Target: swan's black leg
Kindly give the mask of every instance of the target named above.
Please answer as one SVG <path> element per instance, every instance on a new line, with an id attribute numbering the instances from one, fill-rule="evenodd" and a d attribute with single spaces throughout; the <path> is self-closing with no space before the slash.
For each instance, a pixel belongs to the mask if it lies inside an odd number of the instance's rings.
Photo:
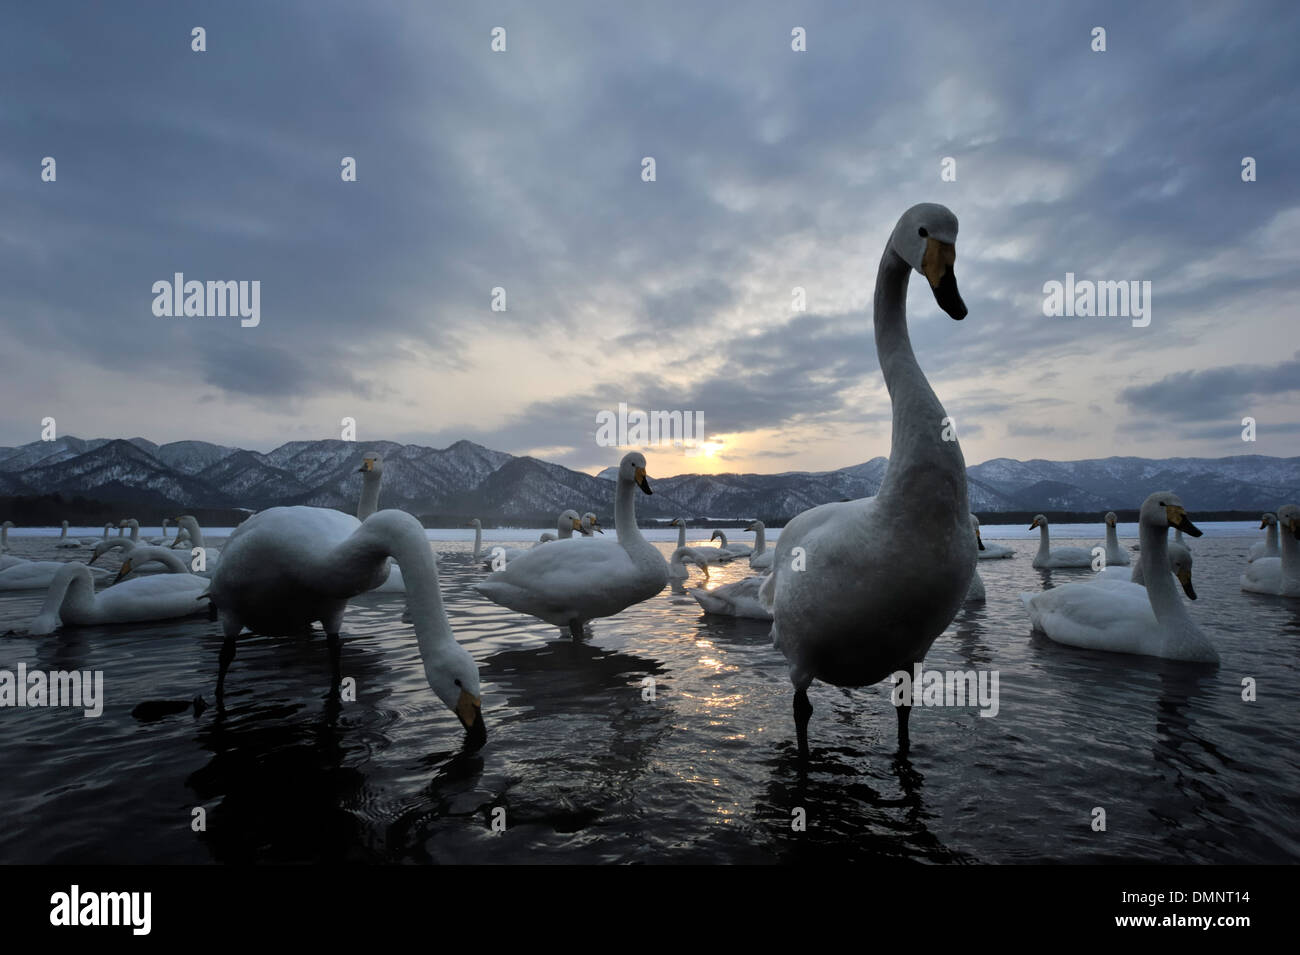
<path id="1" fill-rule="evenodd" d="M 583 637 L 583 630 L 581 622 L 577 620 L 569 620 L 569 629 L 573 640 L 580 641 Z"/>
<path id="2" fill-rule="evenodd" d="M 329 693 L 329 697 L 337 697 L 341 684 L 341 643 L 338 633 L 326 633 L 331 667 L 331 685 Z"/>
<path id="3" fill-rule="evenodd" d="M 809 720 L 813 711 L 813 707 L 808 699 L 806 687 L 797 687 L 794 694 L 793 709 L 797 735 L 797 740 L 800 759 L 805 762 L 809 756 L 807 732 Z"/>
<path id="4" fill-rule="evenodd" d="M 910 700 L 901 701 L 896 708 L 898 719 L 898 737 L 899 755 L 906 755 L 910 747 L 909 725 L 910 714 L 912 708 Z"/>
<path id="5" fill-rule="evenodd" d="M 215 694 L 218 713 L 224 712 L 224 682 L 229 668 L 235 657 L 236 649 L 236 636 L 226 636 L 220 650 L 218 679 Z"/>

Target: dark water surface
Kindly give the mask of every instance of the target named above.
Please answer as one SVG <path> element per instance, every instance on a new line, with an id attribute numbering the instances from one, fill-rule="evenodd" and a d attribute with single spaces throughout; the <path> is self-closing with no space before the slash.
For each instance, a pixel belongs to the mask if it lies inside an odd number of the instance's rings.
<path id="1" fill-rule="evenodd" d="M 1083 578 L 1089 571 L 1038 572 L 1029 565 L 1036 540 L 1012 540 L 1017 559 L 980 562 L 988 603 L 964 609 L 926 657 L 931 669 L 997 669 L 1000 711 L 983 719 L 975 708 L 924 708 L 913 713 L 911 754 L 900 761 L 887 685 L 849 691 L 814 683 L 810 768 L 804 781 L 797 770 L 787 671 L 762 622 L 703 617 L 693 599 L 668 592 L 593 626 L 587 642 L 487 602 L 469 588 L 482 575 L 464 542 L 439 542 L 441 580 L 454 632 L 480 663 L 489 744 L 472 757 L 460 753 L 460 726 L 427 687 L 401 594 L 355 598 L 346 617 L 341 672 L 357 682 L 357 702 L 328 702 L 330 670 L 324 639 L 243 638 L 227 683 L 227 715 L 182 713 L 143 723 L 130 714 L 142 700 L 212 697 L 221 640 L 218 625 L 201 618 L 151 625 L 66 629 L 40 639 L 24 635 L 44 593 L 0 594 L 0 668 L 103 670 L 107 704 L 98 720 L 71 709 L 0 709 L 1 795 L 8 823 L 0 829 L 0 862 L 670 862 L 917 861 L 940 862 L 1300 862 L 1300 762 L 1296 758 L 1300 601 L 1241 593 L 1237 580 L 1252 538 L 1207 536 L 1193 543 L 1198 600 L 1190 610 L 1221 650 L 1219 670 L 1066 648 L 1033 634 L 1016 594 Z M 15 554 L 64 558 L 48 540 L 11 538 Z M 746 575 L 740 563 L 713 571 L 716 584 Z M 191 831 L 193 808 L 207 809 L 207 832 Z M 1106 809 L 1107 832 L 1091 830 L 1093 807 Z M 1244 678 L 1258 683 L 1258 702 L 1242 702 Z M 806 832 L 790 827 L 795 808 L 806 811 Z M 656 682 L 656 700 L 642 700 L 645 677 Z M 490 828 L 496 808 L 504 808 L 505 832 Z"/>

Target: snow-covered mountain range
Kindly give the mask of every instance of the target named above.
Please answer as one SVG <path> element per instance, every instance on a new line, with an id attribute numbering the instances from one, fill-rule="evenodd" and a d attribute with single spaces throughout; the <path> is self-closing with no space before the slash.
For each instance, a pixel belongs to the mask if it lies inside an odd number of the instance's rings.
<path id="1" fill-rule="evenodd" d="M 593 476 L 535 458 L 510 455 L 463 440 L 443 449 L 389 442 L 293 441 L 266 454 L 191 440 L 159 445 L 141 438 L 88 440 L 66 437 L 0 450 L 0 496 L 60 494 L 147 508 L 259 508 L 298 503 L 352 510 L 360 491 L 359 463 L 366 452 L 379 451 L 385 459 L 381 505 L 438 517 L 475 516 L 497 520 L 536 520 L 570 507 L 610 515 L 610 469 Z M 1135 508 L 1152 489 L 1173 488 L 1193 510 L 1273 510 L 1282 503 L 1300 500 L 1300 458 L 1245 457 L 1151 459 L 1123 457 L 1065 462 L 996 459 L 968 468 L 972 510 L 983 512 L 1036 511 L 1095 511 Z M 638 499 L 638 514 L 653 517 L 784 520 L 816 504 L 871 495 L 877 492 L 889 462 L 877 458 L 835 471 L 768 474 L 688 474 L 652 480 L 654 495 Z"/>

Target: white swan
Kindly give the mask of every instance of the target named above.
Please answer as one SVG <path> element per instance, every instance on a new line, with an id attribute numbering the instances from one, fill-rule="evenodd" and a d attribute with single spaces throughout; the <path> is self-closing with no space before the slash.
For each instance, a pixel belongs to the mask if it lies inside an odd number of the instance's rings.
<path id="1" fill-rule="evenodd" d="M 588 533 L 583 526 L 581 519 L 575 510 L 570 509 L 560 513 L 557 519 L 557 529 L 556 534 L 544 533 L 531 548 L 515 548 L 491 547 L 484 556 L 484 566 L 488 569 L 499 570 L 510 562 L 540 546 L 553 541 L 572 539 L 576 530 L 584 537 Z"/>
<path id="2" fill-rule="evenodd" d="M 759 592 L 767 577 L 761 575 L 750 577 L 709 590 L 700 588 L 689 591 L 706 614 L 771 621 L 773 617 L 771 611 L 759 600 Z"/>
<path id="3" fill-rule="evenodd" d="M 467 522 L 464 526 L 468 527 L 472 526 L 475 530 L 474 546 L 471 556 L 473 559 L 477 559 L 481 556 L 482 548 L 482 527 L 480 519 L 474 518 Z"/>
<path id="4" fill-rule="evenodd" d="M 10 567 L 31 562 L 27 559 L 15 556 L 4 556 L 10 549 L 8 541 L 8 533 L 10 529 L 16 526 L 12 521 L 7 520 L 0 524 L 0 571 Z"/>
<path id="5" fill-rule="evenodd" d="M 130 531 L 129 538 L 133 543 L 139 543 L 139 537 L 140 525 L 138 519 L 132 518 L 121 521 L 119 525 L 120 537 L 129 527 Z"/>
<path id="6" fill-rule="evenodd" d="M 149 540 L 150 544 L 156 546 L 170 546 L 174 541 L 167 536 L 167 530 L 169 526 L 169 519 L 164 517 L 161 522 L 161 526 L 162 536 L 157 538 L 153 538 Z M 105 537 L 107 540 L 107 531 Z"/>
<path id="7" fill-rule="evenodd" d="M 172 574 L 192 574 L 190 565 L 179 556 L 176 551 L 159 545 L 141 544 L 127 551 L 119 568 L 115 580 L 120 581 L 132 574 L 142 572 L 142 568 L 149 567 L 149 572 L 156 573 L 160 571 L 150 565 L 161 564 L 161 573 Z M 208 575 L 192 575 L 206 581 Z"/>
<path id="8" fill-rule="evenodd" d="M 967 602 L 981 602 L 986 600 L 986 592 L 984 583 L 978 571 L 974 570 L 972 574 L 970 583 L 966 597 Z M 969 517 L 971 528 L 975 536 L 976 548 L 976 558 L 985 548 L 980 534 L 978 518 L 972 513 Z"/>
<path id="9" fill-rule="evenodd" d="M 719 547 L 706 546 L 693 548 L 697 553 L 705 557 L 710 564 L 723 564 L 735 559 L 736 555 Z M 680 517 L 674 519 L 669 526 L 677 526 L 679 530 L 677 548 L 686 547 L 686 521 Z"/>
<path id="10" fill-rule="evenodd" d="M 621 459 L 615 490 L 615 524 L 617 539 L 557 541 L 531 550 L 475 585 L 475 589 L 496 603 L 559 626 L 568 626 L 575 639 L 582 635 L 582 625 L 592 619 L 611 616 L 660 592 L 668 581 L 668 567 L 661 554 L 644 538 L 636 525 L 634 496 L 637 488 L 650 495 L 643 454 L 631 451 Z"/>
<path id="11" fill-rule="evenodd" d="M 1266 529 L 1266 537 L 1264 541 L 1253 544 L 1248 553 L 1248 564 L 1258 559 L 1269 557 L 1280 557 L 1279 539 L 1276 514 L 1266 513 L 1262 515 L 1260 529 Z"/>
<path id="12" fill-rule="evenodd" d="M 678 547 L 672 553 L 669 560 L 669 579 L 674 593 L 685 593 L 684 584 L 689 578 L 689 573 L 686 567 L 686 563 L 692 563 L 702 570 L 706 581 L 710 578 L 707 559 L 702 555 L 697 554 L 693 548 L 687 547 Z"/>
<path id="13" fill-rule="evenodd" d="M 1202 533 L 1190 522 L 1179 498 L 1170 491 L 1154 493 L 1143 502 L 1139 517 L 1140 555 L 1147 586 L 1111 580 L 1073 583 L 1035 594 L 1023 593 L 1021 599 L 1035 628 L 1057 643 L 1084 648 L 1194 662 L 1218 662 L 1218 652 L 1190 617 L 1175 588 L 1174 579 L 1168 572 L 1168 528 L 1176 527 L 1195 537 Z M 1190 598 L 1195 599 L 1189 576 L 1184 584 Z"/>
<path id="14" fill-rule="evenodd" d="M 958 220 L 941 204 L 920 204 L 906 211 L 895 226 L 879 264 L 875 288 L 874 327 L 878 360 L 892 403 L 892 437 L 888 469 L 876 497 L 822 505 L 801 513 L 785 527 L 778 539 L 772 572 L 759 592 L 765 606 L 773 611 L 772 640 L 787 659 L 794 688 L 794 710 L 800 754 L 807 754 L 807 726 L 812 710 L 806 691 L 813 678 L 842 687 L 870 685 L 921 662 L 930 646 L 954 618 L 968 592 L 976 549 L 970 524 L 965 464 L 958 440 L 943 440 L 945 412 L 914 356 L 907 328 L 905 296 L 912 269 L 924 275 L 941 309 L 958 321 L 968 314 L 958 292 L 953 269 Z M 897 708 L 900 750 L 909 747 L 907 702 Z"/>
<path id="15" fill-rule="evenodd" d="M 593 528 L 603 534 L 603 530 L 599 527 L 598 523 L 588 524 L 586 518 L 591 517 L 594 522 L 595 515 L 590 513 L 580 519 L 575 510 L 570 509 L 561 513 L 557 520 L 557 532 L 544 532 L 539 536 L 538 543 L 545 543 L 561 539 L 570 539 L 575 531 L 582 537 L 592 537 L 594 533 Z"/>
<path id="16" fill-rule="evenodd" d="M 1126 566 L 1130 565 L 1130 558 L 1128 554 L 1119 543 L 1117 535 L 1117 514 L 1112 511 L 1105 514 L 1104 519 L 1106 528 L 1105 545 L 1105 561 L 1107 566 L 1113 565 Z"/>
<path id="17" fill-rule="evenodd" d="M 979 533 L 980 524 L 978 518 L 972 514 L 973 523 L 979 543 L 983 546 L 978 550 L 977 558 L 981 560 L 996 559 L 1009 559 L 1015 556 L 1015 550 L 998 544 L 984 544 Z"/>
<path id="18" fill-rule="evenodd" d="M 62 531 L 60 536 L 54 546 L 57 548 L 77 548 L 82 546 L 80 539 L 68 538 L 69 522 L 64 520 L 61 525 Z"/>
<path id="19" fill-rule="evenodd" d="M 26 561 L 0 570 L 0 592 L 39 589 L 44 589 L 50 586 L 62 568 L 69 566 L 70 562 L 50 561 Z M 99 568 L 88 569 L 93 573 L 100 574 L 105 573 Z M 88 566 L 73 561 L 78 566 Z"/>
<path id="20" fill-rule="evenodd" d="M 585 537 L 593 537 L 595 533 L 599 533 L 603 535 L 604 531 L 599 522 L 597 515 L 593 512 L 587 512 L 582 515 L 583 533 Z"/>
<path id="21" fill-rule="evenodd" d="M 211 581 L 210 593 L 225 634 L 216 693 L 219 708 L 222 704 L 225 676 L 235 655 L 235 641 L 243 628 L 270 635 L 300 632 L 316 620 L 322 622 L 334 655 L 348 600 L 373 588 L 387 574 L 390 557 L 404 568 L 407 607 L 430 687 L 469 732 L 470 744 L 480 747 L 487 737 L 482 718 L 478 669 L 471 655 L 456 641 L 444 610 L 433 553 L 419 520 L 399 510 L 379 510 L 364 521 L 331 509 L 300 506 L 268 508 L 247 519 L 231 534 Z"/>
<path id="22" fill-rule="evenodd" d="M 358 520 L 363 521 L 377 511 L 383 471 L 382 456 L 375 451 L 364 455 L 362 463 L 358 470 L 362 475 L 362 487 L 356 514 Z M 389 573 L 383 582 L 371 592 L 383 593 L 405 593 L 405 584 L 400 566 L 394 561 L 390 561 Z"/>
<path id="23" fill-rule="evenodd" d="M 1052 549 L 1050 545 L 1048 523 L 1045 515 L 1039 514 L 1032 519 L 1029 529 L 1040 528 L 1040 544 L 1032 563 L 1032 567 L 1042 569 L 1092 567 L 1092 557 L 1090 549 L 1071 546 Z"/>
<path id="24" fill-rule="evenodd" d="M 1190 596 L 1195 599 L 1191 585 L 1191 574 L 1193 559 L 1189 548 L 1175 541 L 1170 541 L 1167 546 L 1170 572 L 1178 579 Z M 1133 563 L 1131 571 L 1121 566 L 1113 567 L 1107 566 L 1098 572 L 1094 580 L 1113 580 L 1132 583 L 1145 586 L 1145 575 L 1140 557 Z"/>
<path id="25" fill-rule="evenodd" d="M 1289 597 L 1300 597 L 1300 507 L 1288 504 L 1278 509 L 1276 515 L 1280 541 L 1280 557 L 1262 557 L 1248 564 L 1240 579 L 1241 589 L 1252 592 Z"/>
<path id="26" fill-rule="evenodd" d="M 755 533 L 755 542 L 749 560 L 750 569 L 765 571 L 770 571 L 775 554 L 774 550 L 767 550 L 765 530 L 765 524 L 761 521 L 755 521 L 747 526 L 746 531 Z"/>
<path id="27" fill-rule="evenodd" d="M 719 529 L 713 532 L 710 540 L 718 539 L 722 542 L 719 545 L 720 549 L 730 552 L 738 557 L 749 557 L 753 552 L 753 548 L 743 543 L 729 543 L 726 535 L 723 530 Z"/>
<path id="28" fill-rule="evenodd" d="M 98 541 L 93 547 L 91 557 L 87 563 L 92 565 L 104 554 L 114 550 L 120 550 L 127 554 L 137 546 L 135 542 L 123 536 Z"/>
<path id="29" fill-rule="evenodd" d="M 191 556 L 191 568 L 196 571 L 211 574 L 221 557 L 221 552 L 214 548 L 207 547 L 205 539 L 198 521 L 193 515 L 181 515 L 175 519 L 177 534 L 171 545 L 172 549 L 184 544 L 184 549 L 188 550 Z"/>
<path id="30" fill-rule="evenodd" d="M 209 586 L 206 580 L 184 573 L 159 575 L 128 580 L 95 594 L 93 573 L 86 564 L 64 563 L 53 580 L 40 612 L 29 628 L 32 634 L 42 635 L 51 633 L 59 626 L 82 626 L 146 622 L 178 618 L 207 612 L 206 603 L 198 598 Z"/>

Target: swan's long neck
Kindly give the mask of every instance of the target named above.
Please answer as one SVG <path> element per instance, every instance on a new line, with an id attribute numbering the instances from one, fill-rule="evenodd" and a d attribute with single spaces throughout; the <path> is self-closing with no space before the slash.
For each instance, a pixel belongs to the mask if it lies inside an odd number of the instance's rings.
<path id="1" fill-rule="evenodd" d="M 482 544 L 482 531 L 481 524 L 476 520 L 474 523 L 475 532 L 474 545 L 472 556 L 477 559 L 480 555 Z"/>
<path id="2" fill-rule="evenodd" d="M 1039 525 L 1040 533 L 1040 543 L 1038 551 L 1038 557 L 1043 558 L 1050 556 L 1050 542 L 1048 526 L 1045 522 Z"/>
<path id="3" fill-rule="evenodd" d="M 57 626 L 64 610 L 70 610 L 84 617 L 94 613 L 95 603 L 92 574 L 88 566 L 77 562 L 71 562 L 60 568 L 51 584 L 41 610 L 33 624 L 33 631 L 40 633 L 47 633 Z"/>
<path id="4" fill-rule="evenodd" d="M 184 561 L 172 550 L 158 546 L 135 547 L 130 553 L 130 557 L 133 567 L 137 568 L 149 562 L 161 563 L 166 569 L 168 573 L 190 573 L 191 569 L 189 564 Z"/>
<path id="5" fill-rule="evenodd" d="M 446 614 L 440 590 L 435 559 L 422 525 L 412 515 L 396 510 L 385 510 L 374 513 L 350 536 L 328 552 L 320 563 L 319 584 L 326 591 L 333 589 L 343 597 L 355 595 L 357 581 L 372 575 L 389 556 L 400 565 L 405 586 L 407 610 L 414 627 L 427 678 L 432 683 L 439 657 L 451 646 L 458 648 Z"/>
<path id="6" fill-rule="evenodd" d="M 725 532 L 719 530 L 717 533 L 718 539 L 718 547 L 724 550 L 728 548 L 728 541 Z"/>
<path id="7" fill-rule="evenodd" d="M 183 526 L 188 534 L 191 548 L 206 548 L 205 541 L 200 527 L 196 519 L 191 518 L 186 520 L 182 524 L 178 524 L 178 528 Z"/>
<path id="8" fill-rule="evenodd" d="M 1107 523 L 1106 530 L 1105 547 L 1108 555 L 1119 552 L 1119 544 L 1117 534 L 1117 528 L 1113 525 Z"/>
<path id="9" fill-rule="evenodd" d="M 0 547 L 7 549 L 8 543 L 8 533 L 9 529 L 7 525 L 0 527 Z"/>
<path id="10" fill-rule="evenodd" d="M 1140 527 L 1141 550 L 1140 555 L 1149 600 L 1157 620 L 1164 626 L 1190 619 L 1176 589 L 1174 576 L 1169 572 L 1168 541 L 1168 528 L 1142 523 Z"/>
<path id="11" fill-rule="evenodd" d="M 927 511 L 942 521 L 959 519 L 968 523 L 968 495 L 964 460 L 953 425 L 916 360 L 907 329 L 905 304 L 911 267 L 888 245 L 879 264 L 874 301 L 874 331 L 878 359 L 892 404 L 892 432 L 889 465 L 877 497 L 888 498 L 901 494 L 930 501 Z M 944 441 L 945 432 L 953 439 Z"/>
<path id="12" fill-rule="evenodd" d="M 168 539 L 167 538 L 167 532 L 169 524 L 169 520 L 163 517 L 161 525 L 161 535 L 164 540 Z"/>
<path id="13" fill-rule="evenodd" d="M 112 527 L 112 523 L 107 523 L 104 528 L 103 539 L 105 541 L 109 540 L 110 536 L 110 531 Z"/>
<path id="14" fill-rule="evenodd" d="M 62 524 L 61 534 L 59 540 L 61 541 L 67 538 L 69 529 L 68 522 L 64 521 Z"/>
<path id="15" fill-rule="evenodd" d="M 635 495 L 639 492 L 635 482 L 620 478 L 617 484 L 615 506 L 615 519 L 617 538 L 620 545 L 630 553 L 647 550 L 652 551 L 662 562 L 662 558 L 644 538 L 637 525 L 635 515 Z"/>
<path id="16" fill-rule="evenodd" d="M 1300 541 L 1297 541 L 1293 533 L 1288 532 L 1280 535 L 1280 544 L 1281 570 L 1283 589 L 1288 593 L 1295 593 L 1300 592 Z"/>
<path id="17" fill-rule="evenodd" d="M 356 515 L 358 519 L 364 521 L 378 510 L 378 503 L 382 474 L 372 470 L 364 473 L 361 493 Z"/>
<path id="18" fill-rule="evenodd" d="M 766 548 L 765 533 L 765 526 L 761 523 L 756 524 L 756 533 L 754 549 L 754 556 L 758 556 L 764 553 Z"/>
<path id="19" fill-rule="evenodd" d="M 679 530 L 677 543 L 677 547 L 681 548 L 686 546 L 686 526 L 684 520 L 679 520 Z"/>
<path id="20" fill-rule="evenodd" d="M 1271 553 L 1279 550 L 1279 542 L 1278 525 L 1275 523 L 1267 526 L 1265 543 L 1267 552 Z"/>

